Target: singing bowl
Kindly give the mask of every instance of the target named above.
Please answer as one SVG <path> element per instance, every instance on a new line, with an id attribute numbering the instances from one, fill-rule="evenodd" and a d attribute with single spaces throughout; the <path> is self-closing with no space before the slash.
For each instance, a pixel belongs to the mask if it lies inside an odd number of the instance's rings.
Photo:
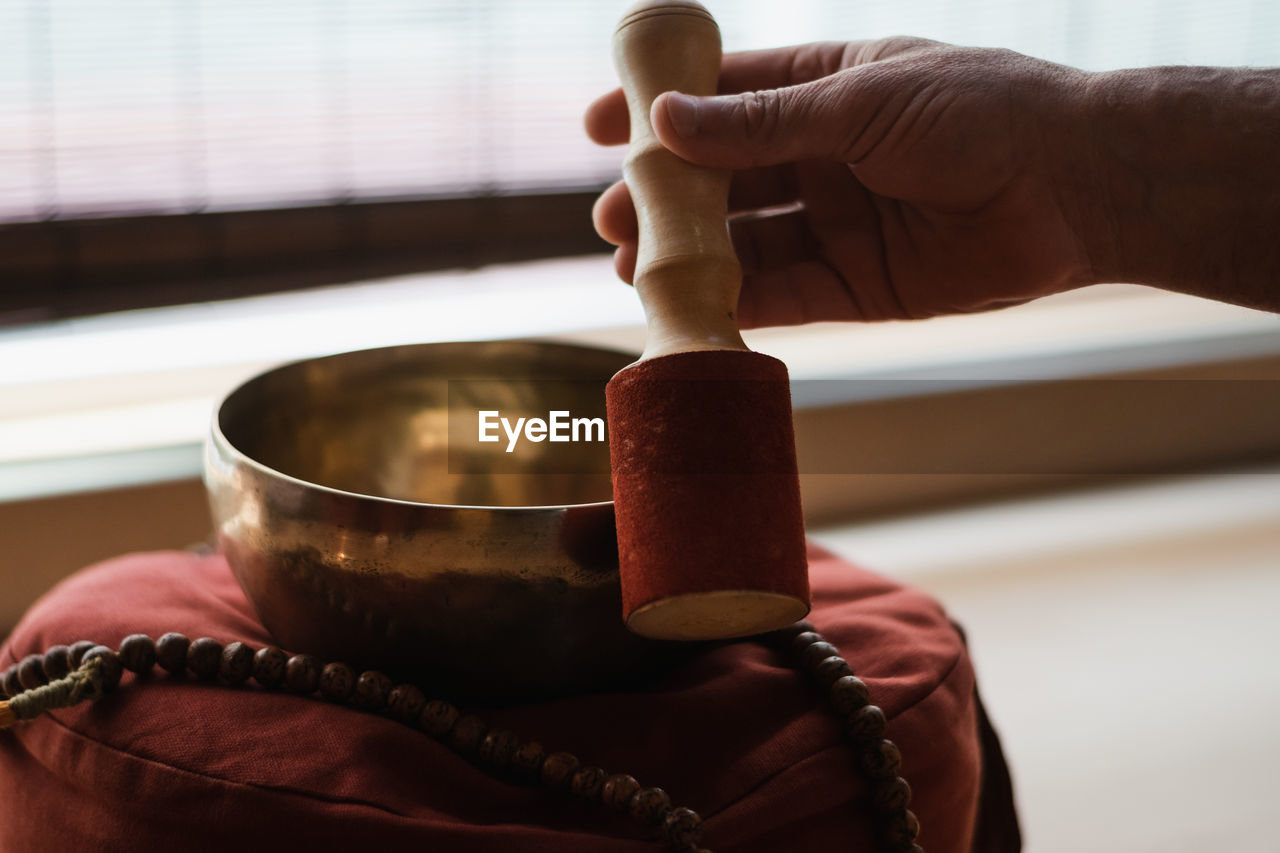
<path id="1" fill-rule="evenodd" d="M 604 385 L 612 374 L 635 359 L 630 353 L 546 342 L 496 341 L 387 347 L 301 361 L 259 375 L 227 394 L 216 410 L 205 452 L 205 480 L 220 548 L 265 627 L 281 646 L 415 680 L 448 697 L 510 701 L 588 690 L 645 677 L 679 654 L 675 646 L 634 636 L 623 625 L 606 441 L 522 443 L 518 453 L 507 453 L 507 440 L 480 443 L 475 418 L 479 410 L 497 410 L 505 417 L 545 417 L 552 408 L 604 418 Z"/>

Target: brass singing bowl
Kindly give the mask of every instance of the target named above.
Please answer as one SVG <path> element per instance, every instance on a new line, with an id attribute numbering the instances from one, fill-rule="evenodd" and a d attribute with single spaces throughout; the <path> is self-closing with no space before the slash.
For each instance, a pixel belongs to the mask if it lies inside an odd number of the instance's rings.
<path id="1" fill-rule="evenodd" d="M 507 441 L 479 442 L 476 413 L 497 410 L 504 418 L 545 417 L 554 409 L 604 419 L 604 383 L 635 355 L 603 349 L 541 342 L 498 341 L 389 347 L 300 361 L 261 374 L 232 391 L 218 406 L 206 446 L 205 479 L 220 547 L 261 620 L 281 646 L 427 683 L 441 695 L 472 699 L 517 700 L 593 689 L 642 677 L 672 658 L 674 646 L 634 636 L 623 627 L 606 441 L 521 442 L 518 452 L 506 453 Z"/>

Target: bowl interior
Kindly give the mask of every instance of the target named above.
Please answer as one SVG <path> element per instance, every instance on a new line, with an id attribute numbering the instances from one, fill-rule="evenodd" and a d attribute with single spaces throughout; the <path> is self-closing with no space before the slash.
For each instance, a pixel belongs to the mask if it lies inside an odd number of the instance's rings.
<path id="1" fill-rule="evenodd" d="M 604 385 L 613 374 L 634 360 L 632 353 L 542 342 L 501 341 L 413 345 L 355 352 L 290 364 L 258 376 L 229 395 L 218 412 L 218 427 L 232 447 L 254 462 L 304 482 L 356 494 L 428 504 L 505 507 L 562 506 L 611 501 L 608 449 L 604 434 Z M 514 427 L 519 418 L 548 420 L 558 410 L 584 427 L 575 436 L 567 425 L 559 431 L 579 441 L 530 441 L 523 433 L 513 446 L 498 417 Z M 480 441 L 480 412 L 498 412 L 488 417 L 490 441 Z"/>

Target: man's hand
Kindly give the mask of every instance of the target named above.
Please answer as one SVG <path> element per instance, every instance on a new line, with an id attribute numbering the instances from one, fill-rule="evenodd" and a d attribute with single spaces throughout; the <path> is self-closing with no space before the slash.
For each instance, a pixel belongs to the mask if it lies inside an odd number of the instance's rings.
<path id="1" fill-rule="evenodd" d="M 1280 263 L 1273 238 L 1251 251 L 1240 244 L 1275 227 L 1278 158 L 1261 167 L 1269 131 L 1280 129 L 1280 77 L 1199 69 L 1157 69 L 1095 75 L 1001 50 L 956 47 L 919 39 L 895 38 L 870 42 L 826 43 L 724 56 L 719 96 L 695 98 L 667 92 L 654 102 L 650 119 L 664 145 L 691 162 L 735 170 L 730 197 L 731 230 L 745 272 L 738 317 L 743 327 L 835 320 L 903 319 L 990 309 L 1105 280 L 1140 282 L 1265 307 L 1280 305 L 1274 283 Z M 603 193 L 595 208 L 596 229 L 619 248 L 614 259 L 621 278 L 632 280 L 638 227 L 627 189 L 621 182 Z M 625 143 L 629 125 L 625 100 L 617 90 L 592 103 L 586 115 L 587 133 L 600 144 Z M 1248 124 L 1253 134 L 1230 138 L 1235 120 Z M 1212 128 L 1202 126 L 1210 112 L 1221 115 Z M 1215 239 L 1195 240 L 1208 224 Z M 1218 256 L 1244 266 L 1229 270 Z"/>
<path id="2" fill-rule="evenodd" d="M 665 146 L 692 162 L 736 170 L 730 195 L 734 239 L 745 274 L 739 314 L 743 326 L 792 324 L 824 320 L 882 320 L 974 311 L 1025 300 L 1088 282 L 1089 261 L 1072 221 L 1076 200 L 1065 197 L 1056 171 L 1067 136 L 1062 118 L 1081 73 L 1004 51 L 959 48 L 921 40 L 900 38 L 866 43 L 827 43 L 725 56 L 721 91 L 745 93 L 709 98 L 662 95 L 653 105 L 652 122 Z M 604 193 L 595 209 L 596 227 L 604 238 L 618 245 L 617 272 L 629 282 L 634 268 L 636 220 L 626 187 L 621 182 Z M 589 136 L 604 145 L 626 142 L 629 118 L 620 91 L 595 101 L 585 117 Z M 795 208 L 779 215 L 758 214 L 787 204 Z"/>

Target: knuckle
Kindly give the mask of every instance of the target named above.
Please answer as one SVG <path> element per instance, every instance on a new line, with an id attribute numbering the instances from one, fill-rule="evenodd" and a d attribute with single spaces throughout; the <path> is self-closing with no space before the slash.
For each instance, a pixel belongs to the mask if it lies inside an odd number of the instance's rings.
<path id="1" fill-rule="evenodd" d="M 780 121 L 782 106 L 782 99 L 778 90 L 764 90 L 742 93 L 739 98 L 740 117 L 745 138 L 766 145 L 775 138 Z"/>
<path id="2" fill-rule="evenodd" d="M 913 36 L 896 35 L 882 38 L 862 44 L 856 58 L 857 64 L 865 64 L 909 53 L 935 49 L 947 46 L 942 43 L 932 40 Z"/>

